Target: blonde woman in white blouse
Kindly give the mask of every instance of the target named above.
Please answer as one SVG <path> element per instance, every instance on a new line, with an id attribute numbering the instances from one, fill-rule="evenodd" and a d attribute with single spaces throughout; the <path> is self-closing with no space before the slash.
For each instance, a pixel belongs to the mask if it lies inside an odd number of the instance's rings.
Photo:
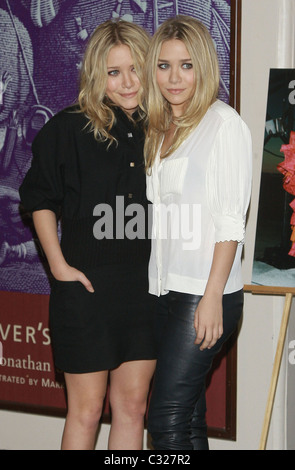
<path id="1" fill-rule="evenodd" d="M 249 204 L 251 185 L 251 136 L 247 127 L 235 110 L 217 99 L 220 79 L 217 55 L 209 32 L 198 20 L 184 15 L 163 22 L 153 38 L 146 64 L 148 117 L 149 123 L 145 147 L 148 199 L 153 202 L 152 250 L 149 267 L 149 288 L 151 293 L 159 297 L 159 306 L 156 321 L 159 334 L 159 353 L 149 414 L 148 426 L 155 449 L 208 449 L 206 422 L 205 381 L 214 357 L 237 326 L 242 314 L 243 304 L 243 284 L 241 274 L 241 255 L 244 241 L 246 212 Z"/>

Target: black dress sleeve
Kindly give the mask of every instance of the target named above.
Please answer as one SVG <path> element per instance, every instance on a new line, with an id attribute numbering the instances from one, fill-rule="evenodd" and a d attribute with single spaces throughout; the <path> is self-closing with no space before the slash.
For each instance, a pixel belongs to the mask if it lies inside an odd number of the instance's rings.
<path id="1" fill-rule="evenodd" d="M 66 149 L 67 133 L 63 122 L 60 116 L 55 116 L 43 127 L 34 140 L 32 146 L 32 160 L 31 167 L 27 173 L 19 190 L 20 197 L 23 207 L 29 212 L 45 209 L 51 210 L 58 216 L 64 196 L 64 161 Z"/>

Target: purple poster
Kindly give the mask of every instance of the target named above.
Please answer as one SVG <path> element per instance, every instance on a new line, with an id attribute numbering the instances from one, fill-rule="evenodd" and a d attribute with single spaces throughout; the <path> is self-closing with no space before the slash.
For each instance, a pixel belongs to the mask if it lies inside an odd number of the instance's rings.
<path id="1" fill-rule="evenodd" d="M 30 165 L 32 140 L 41 127 L 58 111 L 74 102 L 77 96 L 79 69 L 87 40 L 98 24 L 110 18 L 120 17 L 143 26 L 152 34 L 164 20 L 177 14 L 184 14 L 197 17 L 208 27 L 215 42 L 219 57 L 222 77 L 220 91 L 220 98 L 227 102 L 229 98 L 230 66 L 230 0 L 29 0 L 0 0 L 0 176 L 0 218 L 1 222 L 0 241 L 0 290 L 39 294 L 49 294 L 49 286 L 47 265 L 33 230 L 30 215 L 22 212 L 18 194 L 18 189 Z"/>

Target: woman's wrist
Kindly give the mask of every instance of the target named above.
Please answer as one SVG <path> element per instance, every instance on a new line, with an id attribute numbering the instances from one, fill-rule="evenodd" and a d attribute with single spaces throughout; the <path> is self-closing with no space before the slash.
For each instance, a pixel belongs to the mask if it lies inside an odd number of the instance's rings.
<path id="1" fill-rule="evenodd" d="M 217 300 L 223 296 L 224 292 L 224 284 L 222 284 L 211 282 L 213 283 L 207 283 L 207 285 L 205 291 L 204 296 L 208 296 L 216 298 L 216 300 Z"/>
<path id="2" fill-rule="evenodd" d="M 52 275 L 57 279 L 63 276 L 64 272 L 69 268 L 69 266 L 64 259 L 59 261 L 50 263 L 50 270 Z"/>

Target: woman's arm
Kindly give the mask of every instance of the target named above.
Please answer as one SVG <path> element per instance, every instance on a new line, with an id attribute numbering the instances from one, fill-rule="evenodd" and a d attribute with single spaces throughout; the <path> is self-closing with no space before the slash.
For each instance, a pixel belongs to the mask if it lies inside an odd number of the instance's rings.
<path id="1" fill-rule="evenodd" d="M 245 234 L 245 221 L 251 193 L 252 163 L 252 144 L 250 130 L 237 114 L 224 121 L 216 137 L 214 147 L 209 158 L 206 177 L 206 186 L 209 209 L 212 217 L 215 230 L 215 245 L 211 269 L 204 295 L 199 304 L 195 314 L 195 328 L 197 332 L 196 344 L 201 344 L 200 349 L 211 348 L 223 333 L 223 320 L 222 297 L 235 258 L 238 242 L 243 243 Z"/>
<path id="2" fill-rule="evenodd" d="M 94 290 L 91 283 L 83 273 L 75 268 L 68 265 L 63 255 L 61 250 L 57 232 L 57 224 L 55 212 L 45 209 L 44 210 L 33 211 L 33 218 L 34 224 L 39 240 L 47 258 L 51 272 L 57 280 L 66 281 L 78 281 L 82 283 L 89 292 L 94 292 Z"/>
<path id="3" fill-rule="evenodd" d="M 215 244 L 213 260 L 209 277 L 203 298 L 200 301 L 195 313 L 195 320 L 194 325 L 197 334 L 195 344 L 200 344 L 200 350 L 213 347 L 223 333 L 223 317 L 222 300 L 224 289 L 232 267 L 236 253 L 237 245 L 237 241 L 223 241 Z"/>

